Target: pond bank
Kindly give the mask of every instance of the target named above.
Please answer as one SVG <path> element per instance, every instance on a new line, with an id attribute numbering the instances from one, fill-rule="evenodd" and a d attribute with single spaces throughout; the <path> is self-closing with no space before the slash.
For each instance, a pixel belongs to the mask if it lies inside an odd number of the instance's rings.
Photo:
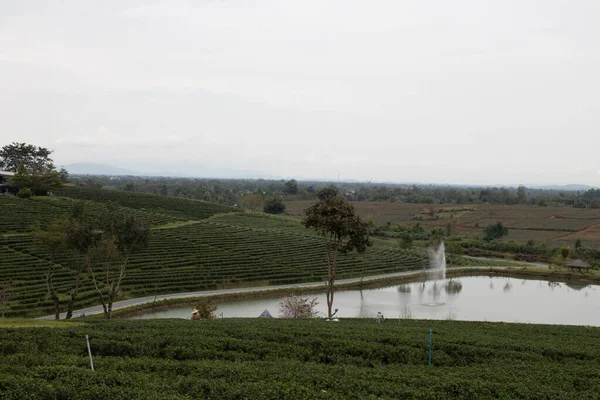
<path id="1" fill-rule="evenodd" d="M 292 293 L 309 294 L 323 292 L 324 286 L 320 286 L 287 288 L 283 289 L 233 293 L 166 300 L 142 304 L 136 306 L 124 308 L 113 313 L 115 318 L 127 318 L 140 315 L 148 312 L 163 311 L 176 306 L 194 306 L 202 299 L 210 298 L 216 303 L 245 299 L 250 300 L 280 296 L 284 296 Z M 561 271 L 556 271 L 541 267 L 536 268 L 516 267 L 484 267 L 454 267 L 447 270 L 447 278 L 474 276 L 509 277 L 528 279 L 539 279 L 556 282 L 567 282 L 579 284 L 600 284 L 600 275 L 583 274 Z M 420 271 L 415 273 L 360 282 L 344 283 L 335 286 L 340 290 L 374 289 L 399 284 L 423 281 L 427 280 L 428 276 L 427 272 Z"/>

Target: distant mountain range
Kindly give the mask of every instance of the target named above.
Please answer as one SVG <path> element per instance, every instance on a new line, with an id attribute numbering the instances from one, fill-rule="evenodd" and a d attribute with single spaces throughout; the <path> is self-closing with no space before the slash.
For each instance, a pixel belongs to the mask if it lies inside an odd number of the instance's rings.
<path id="1" fill-rule="evenodd" d="M 140 176 L 163 177 L 216 178 L 229 179 L 261 178 L 268 179 L 279 179 L 278 177 L 259 171 L 248 171 L 217 167 L 209 167 L 201 165 L 185 165 L 177 166 L 167 165 L 166 168 L 183 169 L 189 172 L 183 173 L 168 171 L 139 171 L 97 163 L 73 163 L 64 166 L 70 174 L 75 175 L 119 176 Z"/>
<path id="2" fill-rule="evenodd" d="M 281 179 L 281 177 L 258 171 L 244 171 L 232 169 L 215 167 L 209 167 L 198 165 L 187 165 L 185 169 L 190 172 L 184 174 L 173 172 L 143 172 L 97 163 L 74 163 L 64 166 L 72 175 L 137 176 L 143 176 L 186 177 L 220 178 L 225 179 L 241 179 L 248 178 Z M 582 184 L 552 185 L 524 184 L 525 187 L 532 189 L 567 191 L 587 191 L 598 187 Z M 499 185 L 495 184 L 485 185 L 437 184 L 417 182 L 386 182 L 391 184 L 426 186 L 447 186 L 462 187 L 466 188 L 471 187 L 497 187 L 516 188 L 521 185 Z M 353 180 L 344 180 L 343 183 L 360 183 L 365 181 Z M 314 181 L 308 179 L 304 181 Z"/>
<path id="3" fill-rule="evenodd" d="M 103 164 L 89 163 L 75 163 L 64 166 L 70 174 L 81 175 L 97 175 L 120 176 L 130 175 L 131 176 L 139 176 L 148 175 L 142 173 L 126 169 Z"/>
<path id="4" fill-rule="evenodd" d="M 528 188 L 535 189 L 551 190 L 568 191 L 586 191 L 592 189 L 597 189 L 598 187 L 582 184 L 568 184 L 566 185 L 523 185 Z"/>

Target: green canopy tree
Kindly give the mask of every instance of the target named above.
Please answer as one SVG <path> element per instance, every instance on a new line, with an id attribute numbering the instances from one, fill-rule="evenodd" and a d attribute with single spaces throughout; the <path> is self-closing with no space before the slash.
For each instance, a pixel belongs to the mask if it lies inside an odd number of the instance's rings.
<path id="1" fill-rule="evenodd" d="M 333 316 L 333 305 L 337 267 L 337 257 L 339 253 L 346 253 L 354 251 L 360 254 L 364 253 L 372 244 L 369 237 L 369 225 L 357 215 L 352 205 L 345 199 L 340 196 L 329 196 L 319 201 L 312 206 L 305 210 L 305 218 L 303 222 L 306 228 L 314 228 L 324 239 L 327 253 L 328 273 L 326 284 L 326 294 L 329 319 Z"/>
<path id="2" fill-rule="evenodd" d="M 66 170 L 57 171 L 50 156 L 53 152 L 43 147 L 38 147 L 30 144 L 13 142 L 15 143 L 3 146 L 0 150 L 0 170 L 14 172 L 15 176 L 9 182 L 19 189 L 29 189 L 36 195 L 46 195 L 51 192 L 60 188 L 68 175 Z"/>
<path id="3" fill-rule="evenodd" d="M 120 291 L 130 257 L 135 253 L 147 247 L 149 242 L 150 232 L 150 226 L 145 222 L 137 218 L 133 215 L 122 212 L 116 205 L 110 204 L 101 226 L 102 232 L 101 238 L 91 250 L 91 258 L 96 269 L 90 264 L 88 271 L 103 307 L 104 317 L 109 320 L 112 316 L 112 309 L 115 298 Z"/>
<path id="4" fill-rule="evenodd" d="M 265 213 L 274 214 L 280 214 L 284 212 L 285 212 L 286 207 L 284 203 L 279 199 L 275 197 L 268 199 L 264 204 L 263 210 Z"/>
<path id="5" fill-rule="evenodd" d="M 285 182 L 283 192 L 287 194 L 294 195 L 298 193 L 298 185 L 296 180 L 294 179 L 288 180 L 290 181 Z"/>
<path id="6" fill-rule="evenodd" d="M 100 239 L 101 233 L 84 220 L 84 202 L 76 202 L 68 218 L 55 221 L 47 231 L 37 231 L 34 236 L 38 244 L 49 251 L 51 259 L 51 264 L 45 275 L 48 295 L 53 301 L 54 306 L 55 318 L 59 320 L 60 312 L 60 294 L 54 283 L 54 276 L 57 271 L 57 261 L 60 256 L 62 264 L 68 266 L 73 281 L 68 291 L 67 313 L 65 319 L 71 319 L 76 306 L 77 298 L 82 284 L 83 284 L 85 271 L 90 268 L 92 261 L 92 250 Z"/>

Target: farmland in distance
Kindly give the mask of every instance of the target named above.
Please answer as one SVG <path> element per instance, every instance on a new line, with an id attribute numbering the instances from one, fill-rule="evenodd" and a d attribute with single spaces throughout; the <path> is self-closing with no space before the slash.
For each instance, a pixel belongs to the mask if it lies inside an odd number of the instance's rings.
<path id="1" fill-rule="evenodd" d="M 481 204 L 469 205 L 445 204 L 421 204 L 359 201 L 351 203 L 361 216 L 379 223 L 391 223 L 412 226 L 418 223 L 427 229 L 440 228 L 444 229 L 450 224 L 453 231 L 467 235 L 483 235 L 484 227 L 501 221 L 509 230 L 508 235 L 502 240 L 513 240 L 524 243 L 531 239 L 538 243 L 545 243 L 552 247 L 567 245 L 573 246 L 576 239 L 580 238 L 587 247 L 600 247 L 600 209 L 583 209 L 568 207 L 547 207 L 527 205 L 513 205 L 509 206 Z M 286 203 L 288 215 L 301 218 L 303 210 L 312 204 L 312 201 L 291 201 Z"/>

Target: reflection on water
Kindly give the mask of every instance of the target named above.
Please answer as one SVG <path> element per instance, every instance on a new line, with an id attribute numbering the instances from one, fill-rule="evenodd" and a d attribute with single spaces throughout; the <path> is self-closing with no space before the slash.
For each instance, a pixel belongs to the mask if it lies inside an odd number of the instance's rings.
<path id="1" fill-rule="evenodd" d="M 445 289 L 447 294 L 452 295 L 459 294 L 462 290 L 462 283 L 458 280 L 452 279 L 447 280 L 447 281 L 445 285 Z"/>
<path id="2" fill-rule="evenodd" d="M 543 281 L 493 277 L 467 277 L 463 278 L 413 283 L 377 289 L 344 291 L 336 293 L 335 304 L 340 318 L 374 318 L 377 312 L 382 312 L 386 318 L 497 321 L 600 326 L 600 293 L 595 285 L 578 285 Z M 257 317 L 266 309 L 277 317 L 278 297 L 218 303 L 217 314 L 224 317 Z M 148 313 L 134 318 L 190 318 L 192 306 L 174 308 L 164 311 Z M 326 301 L 324 293 L 311 295 L 318 298 L 319 303 L 318 308 L 323 316 L 326 312 Z"/>

